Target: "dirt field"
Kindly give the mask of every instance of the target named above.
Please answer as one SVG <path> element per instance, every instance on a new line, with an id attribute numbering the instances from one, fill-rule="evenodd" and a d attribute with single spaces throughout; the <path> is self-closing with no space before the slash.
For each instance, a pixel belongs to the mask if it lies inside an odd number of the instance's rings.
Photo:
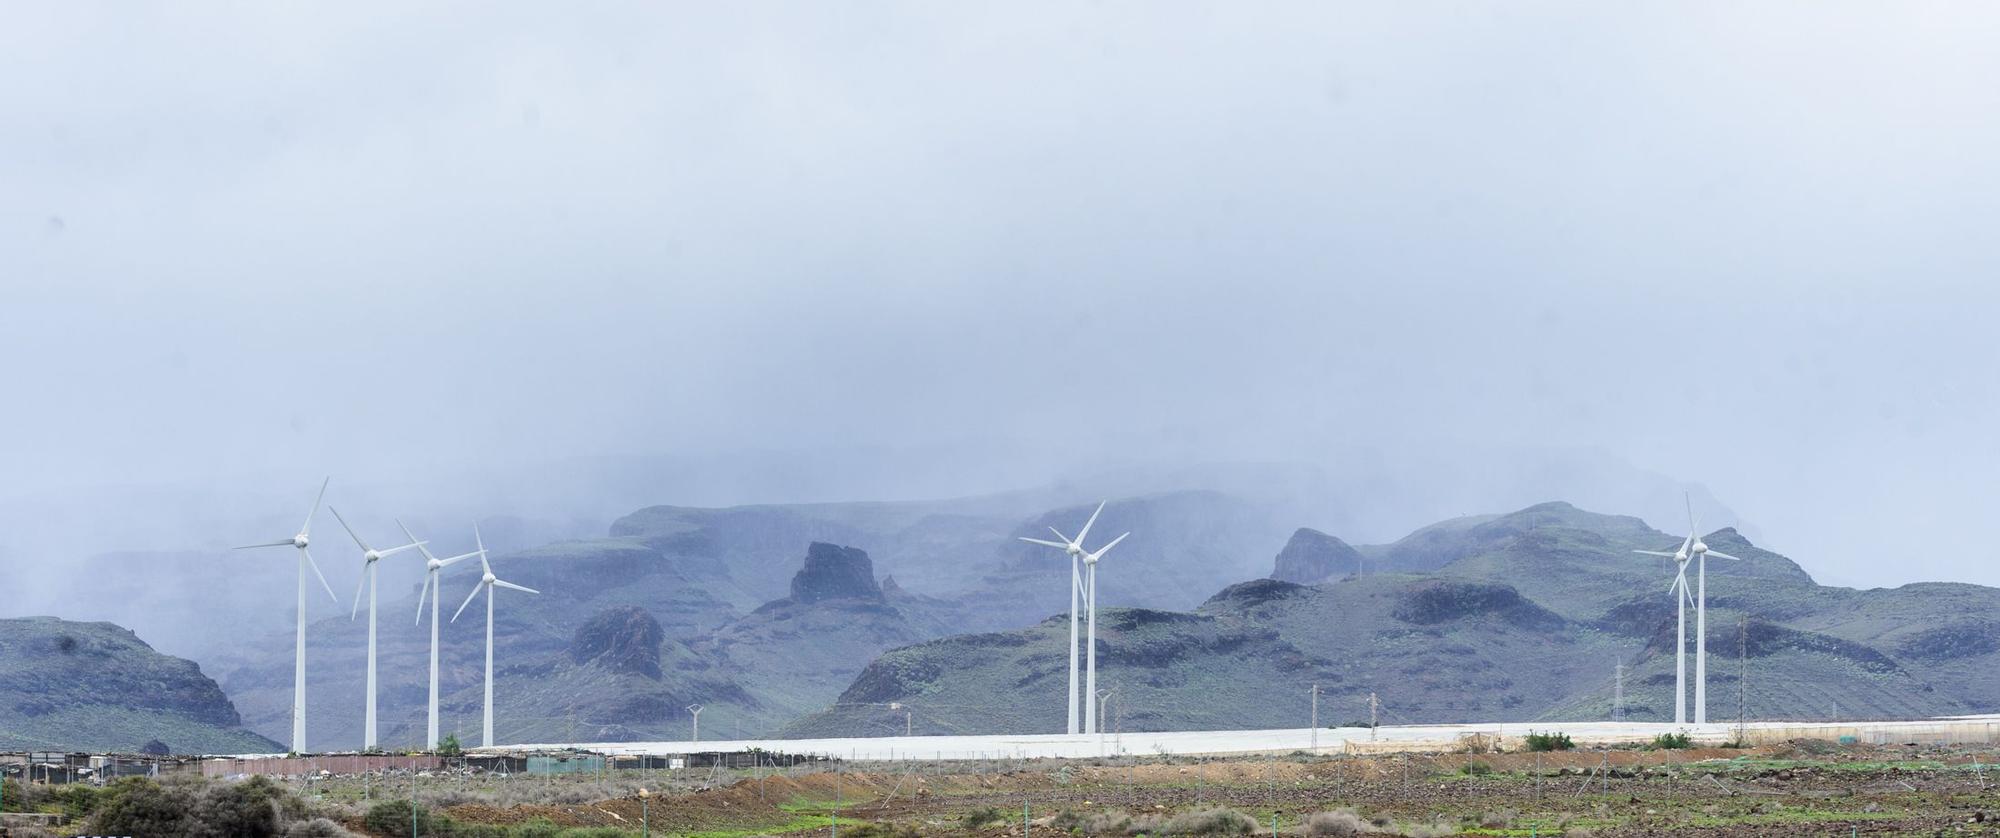
<path id="1" fill-rule="evenodd" d="M 1833 747 L 1815 744 L 1739 750 L 1640 751 L 1622 750 L 1474 755 L 1031 761 L 982 764 L 873 764 L 804 775 L 760 774 L 718 777 L 713 787 L 649 796 L 643 805 L 635 791 L 593 802 L 459 802 L 438 807 L 456 821 L 502 825 L 545 819 L 558 825 L 639 828 L 643 820 L 661 835 L 828 835 L 836 809 L 845 835 L 892 834 L 971 836 L 1021 835 L 1024 805 L 1029 835 L 1164 834 L 1195 826 L 1188 813 L 1224 807 L 1256 821 L 1266 835 L 1276 815 L 1279 834 L 1355 834 L 1351 831 L 1301 832 L 1313 813 L 1347 810 L 1355 816 L 1321 816 L 1323 829 L 1359 828 L 1376 834 L 1529 836 L 2000 835 L 2000 778 L 1989 771 L 2000 751 L 1902 747 Z"/>

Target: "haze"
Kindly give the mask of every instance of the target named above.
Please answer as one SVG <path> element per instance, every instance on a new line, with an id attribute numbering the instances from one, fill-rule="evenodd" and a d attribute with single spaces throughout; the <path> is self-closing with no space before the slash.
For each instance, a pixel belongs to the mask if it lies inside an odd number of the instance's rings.
<path id="1" fill-rule="evenodd" d="M 104 550 L 190 550 L 289 533 L 217 531 L 298 517 L 321 474 L 383 502 L 451 494 L 454 506 L 595 523 L 639 504 L 938 497 L 1044 484 L 1112 468 L 1240 461 L 1431 461 L 1463 451 L 1505 451 L 1510 461 L 1616 461 L 1703 489 L 1824 581 L 1867 586 L 1940 579 L 2000 584 L 1987 522 L 1996 488 L 1993 315 L 2000 215 L 2000 9 L 1988 4 L 603 4 L 247 5 L 47 3 L 0 8 L 0 370 L 13 397 L 0 415 L 0 552 L 17 576 Z M 1671 502 L 1634 510 L 1582 482 L 1564 500 L 1677 528 Z M 1389 539 L 1438 510 L 1412 507 L 1347 536 Z M 675 474 L 638 492 L 587 478 L 651 466 Z M 1493 505 L 1516 498 L 1440 485 L 1439 494 Z"/>

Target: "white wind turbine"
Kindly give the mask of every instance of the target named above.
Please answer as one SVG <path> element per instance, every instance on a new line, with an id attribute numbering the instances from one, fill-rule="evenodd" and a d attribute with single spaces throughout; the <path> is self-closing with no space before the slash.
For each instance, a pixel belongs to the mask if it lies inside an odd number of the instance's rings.
<path id="1" fill-rule="evenodd" d="M 1085 601 L 1088 614 L 1087 660 L 1085 692 L 1087 705 L 1085 709 L 1085 734 L 1097 734 L 1097 705 L 1099 698 L 1096 688 L 1096 663 L 1095 628 L 1097 608 L 1096 603 L 1096 567 L 1100 559 L 1131 533 L 1127 531 L 1097 551 L 1085 554 L 1081 560 L 1087 571 L 1085 582 Z"/>
<path id="2" fill-rule="evenodd" d="M 487 594 L 487 604 L 484 698 L 484 710 L 481 747 L 493 748 L 493 641 L 494 601 L 493 588 L 500 587 L 535 594 L 540 591 L 497 579 L 491 570 L 483 544 L 475 525 L 475 535 L 483 571 L 482 579 L 454 614 L 453 622 L 483 589 Z"/>
<path id="3" fill-rule="evenodd" d="M 1710 556 L 1737 561 L 1742 559 L 1711 550 L 1700 537 L 1698 520 L 1692 515 L 1691 500 L 1684 495 L 1684 500 L 1687 504 L 1692 542 L 1693 560 L 1698 569 L 1697 596 L 1697 627 L 1694 724 L 1706 724 L 1706 655 L 1705 602 L 1706 598 L 1705 559 Z"/>
<path id="4" fill-rule="evenodd" d="M 1675 724 L 1686 724 L 1685 641 L 1685 613 L 1688 596 L 1685 570 L 1690 557 L 1690 549 L 1695 539 L 1691 531 L 1680 548 L 1671 553 L 1647 550 L 1634 550 L 1635 553 L 1673 558 L 1679 567 L 1676 578 L 1670 586 L 1669 593 L 1675 597 L 1677 605 L 1676 682 L 1675 693 Z"/>
<path id="5" fill-rule="evenodd" d="M 297 623 L 295 645 L 294 697 L 291 748 L 293 753 L 305 753 L 305 637 L 306 621 L 305 598 L 305 571 L 309 566 L 337 605 L 337 597 L 310 555 L 308 547 L 310 526 L 330 481 L 329 477 L 324 480 L 313 506 L 299 532 L 288 540 L 238 547 L 234 549 L 248 549 L 283 546 L 292 546 L 298 551 L 297 610 Z"/>
<path id="6" fill-rule="evenodd" d="M 1053 527 L 1049 528 L 1062 542 L 1056 542 L 1020 536 L 1022 541 L 1064 550 L 1071 560 L 1071 596 L 1069 612 L 1070 624 L 1067 733 L 1074 734 L 1080 733 L 1078 693 L 1078 612 L 1082 589 L 1082 581 L 1079 565 L 1080 559 L 1085 553 L 1082 543 L 1106 503 L 1102 501 L 1073 541 Z"/>
<path id="7" fill-rule="evenodd" d="M 442 569 L 469 558 L 483 555 L 483 546 L 478 550 L 440 560 L 425 547 L 419 547 L 427 562 L 427 574 L 420 593 L 416 620 L 421 623 L 425 600 L 427 593 L 431 604 L 431 632 L 428 717 L 426 747 L 435 751 L 439 743 L 439 670 L 440 662 L 439 625 L 440 597 L 439 576 Z M 398 524 L 413 543 L 418 541 L 413 533 L 398 520 Z"/>
<path id="8" fill-rule="evenodd" d="M 364 732 L 364 750 L 374 750 L 377 745 L 377 686 L 376 667 L 377 607 L 376 564 L 382 558 L 422 546 L 427 542 L 416 542 L 385 550 L 377 550 L 368 545 L 339 514 L 336 508 L 329 508 L 363 552 L 363 571 L 357 585 L 357 590 L 350 618 L 357 613 L 361 593 L 364 585 L 368 593 L 369 610 L 366 674 L 366 702 Z"/>

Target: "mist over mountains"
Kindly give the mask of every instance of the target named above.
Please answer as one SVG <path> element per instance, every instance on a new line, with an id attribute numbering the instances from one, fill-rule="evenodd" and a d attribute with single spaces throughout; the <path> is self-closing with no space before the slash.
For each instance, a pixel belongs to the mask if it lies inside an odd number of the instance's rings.
<path id="1" fill-rule="evenodd" d="M 1125 469 L 1047 487 L 933 500 L 642 506 L 615 517 L 586 538 L 547 538 L 564 526 L 508 517 L 481 518 L 497 573 L 543 594 L 501 591 L 496 611 L 496 734 L 501 742 L 672 739 L 685 735 L 685 705 L 704 703 L 703 729 L 716 737 L 866 735 L 890 731 L 889 702 L 912 708 L 923 732 L 1059 730 L 1067 567 L 1061 554 L 1017 540 L 1079 525 L 1099 499 L 1109 500 L 1092 540 L 1133 532 L 1101 568 L 1100 681 L 1119 692 L 1127 730 L 1296 725 L 1290 701 L 1251 701 L 1252 692 L 1291 695 L 1317 682 L 1334 711 L 1377 692 L 1402 722 L 1598 718 L 1609 714 L 1609 667 L 1625 661 L 1629 715 L 1656 717 L 1670 683 L 1672 612 L 1658 562 L 1628 551 L 1673 546 L 1686 523 L 1675 483 L 1585 456 L 1561 470 L 1544 464 L 1482 490 L 1462 485 L 1426 500 L 1417 478 L 1274 463 Z M 1738 641 L 1759 667 L 1747 695 L 1758 715 L 1861 714 L 1930 715 L 2000 706 L 2000 680 L 1986 674 L 2000 643 L 1990 624 L 1941 617 L 1920 604 L 1946 590 L 1971 614 L 2000 603 L 1993 590 L 1967 585 L 1860 591 L 1820 586 L 1796 563 L 1758 547 L 1731 526 L 1705 525 L 1710 543 L 1747 561 L 1710 567 L 1712 676 L 1725 685 Z M 291 702 L 290 557 L 257 565 L 253 551 L 100 555 L 84 566 L 108 579 L 120 610 L 172 637 L 219 685 L 247 730 L 274 739 L 288 735 Z M 349 617 L 351 578 L 338 529 L 316 525 L 314 548 L 343 601 L 310 590 L 308 727 L 315 750 L 359 747 L 365 620 Z M 380 613 L 383 745 L 414 748 L 421 736 L 429 637 L 416 603 L 419 564 L 386 560 Z M 1664 513 L 1665 525 L 1543 501 L 1504 512 L 1447 513 L 1389 538 L 1343 537 L 1344 527 L 1396 508 L 1452 503 L 1478 490 L 1497 495 L 1615 480 L 1604 493 Z M 483 613 L 443 626 L 444 729 L 470 737 L 479 721 Z M 192 597 L 244 615 L 221 626 L 182 617 Z M 445 572 L 446 612 L 477 574 Z M 410 522 L 442 554 L 455 540 L 423 519 Z M 342 511 L 372 539 L 393 543 L 383 522 Z M 1709 522 L 1733 518 L 1704 495 L 1696 500 Z"/>

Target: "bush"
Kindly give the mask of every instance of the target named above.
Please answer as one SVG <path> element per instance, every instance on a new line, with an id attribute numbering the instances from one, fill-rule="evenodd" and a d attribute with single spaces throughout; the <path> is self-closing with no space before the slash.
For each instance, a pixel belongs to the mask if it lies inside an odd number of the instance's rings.
<path id="1" fill-rule="evenodd" d="M 1484 776 L 1493 773 L 1493 768 L 1488 764 L 1482 761 L 1476 760 L 1470 760 L 1459 769 L 1459 773 L 1470 776 Z"/>
<path id="2" fill-rule="evenodd" d="M 1687 749 L 1692 746 L 1691 737 L 1686 732 L 1675 732 L 1673 733 L 1663 733 L 1656 736 L 1651 744 L 1651 749 Z"/>
<path id="3" fill-rule="evenodd" d="M 1574 744 L 1570 736 L 1566 733 L 1561 732 L 1549 733 L 1538 733 L 1530 731 L 1525 738 L 1526 750 L 1532 752 L 1568 751 L 1574 749 Z"/>
<path id="4" fill-rule="evenodd" d="M 437 754 L 444 757 L 458 757 L 464 754 L 463 748 L 455 734 L 446 734 L 440 741 L 436 749 Z"/>
<path id="5" fill-rule="evenodd" d="M 283 823 L 303 815 L 303 804 L 267 778 L 258 776 L 240 782 L 219 784 L 205 787 L 189 811 L 189 835 L 193 838 L 276 838 L 282 831 Z"/>
<path id="6" fill-rule="evenodd" d="M 312 818 L 314 819 L 294 822 L 284 834 L 284 838 L 357 838 L 359 837 L 336 822 L 325 818 Z"/>
<path id="7" fill-rule="evenodd" d="M 1215 809 L 1175 815 L 1158 831 L 1167 835 L 1250 835 L 1258 829 L 1258 823 L 1251 817 L 1229 809 Z"/>
<path id="8" fill-rule="evenodd" d="M 1300 830 L 1304 836 L 1348 836 L 1368 834 L 1376 831 L 1375 826 L 1351 810 L 1343 809 L 1335 811 L 1314 813 L 1306 818 Z"/>
<path id="9" fill-rule="evenodd" d="M 391 835 L 409 834 L 413 824 L 412 803 L 407 800 L 390 800 L 374 804 L 364 817 L 364 824 L 369 831 L 380 834 Z M 415 816 L 417 829 L 424 834 L 438 831 L 431 812 L 422 806 L 417 806 Z"/>
<path id="10" fill-rule="evenodd" d="M 511 831 L 510 838 L 558 838 L 562 833 L 561 828 L 548 820 L 539 818 L 521 824 L 515 825 Z"/>
<path id="11" fill-rule="evenodd" d="M 99 834 L 144 836 L 163 835 L 184 835 L 192 832 L 189 815 L 195 801 L 184 785 L 170 788 L 148 778 L 122 778 L 104 789 L 102 804 L 91 819 L 91 832 Z"/>
<path id="12" fill-rule="evenodd" d="M 997 808 L 988 806 L 972 810 L 964 814 L 961 819 L 961 823 L 966 829 L 975 830 L 1006 822 L 1008 817 Z"/>

